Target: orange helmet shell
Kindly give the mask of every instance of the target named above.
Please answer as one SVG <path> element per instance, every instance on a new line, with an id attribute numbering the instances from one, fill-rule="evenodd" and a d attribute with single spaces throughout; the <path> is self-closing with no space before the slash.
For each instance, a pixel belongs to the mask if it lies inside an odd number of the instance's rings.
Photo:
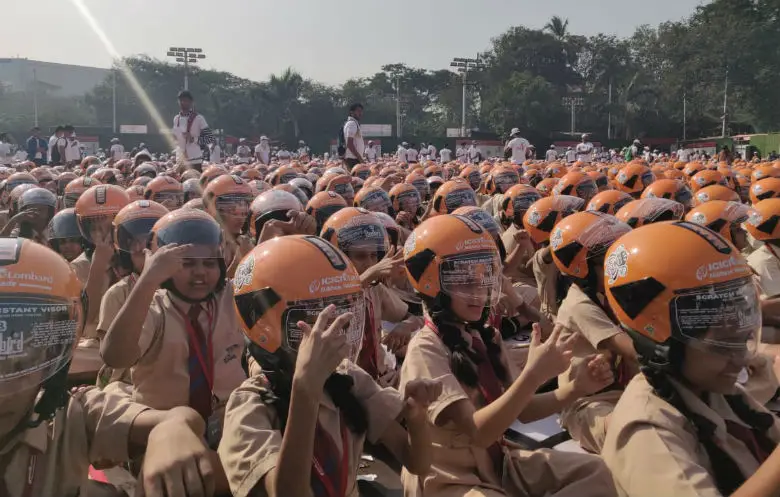
<path id="1" fill-rule="evenodd" d="M 711 185 L 701 189 L 695 194 L 694 198 L 697 205 L 717 200 L 722 201 L 729 201 L 740 202 L 740 197 L 734 190 L 722 185 Z"/>
<path id="2" fill-rule="evenodd" d="M 780 178 L 768 177 L 757 181 L 756 181 L 750 186 L 749 195 L 751 201 L 754 205 L 763 200 L 770 198 L 775 198 L 780 197 Z"/>
<path id="3" fill-rule="evenodd" d="M 575 278 L 584 279 L 588 277 L 590 273 L 588 259 L 604 254 L 611 243 L 624 234 L 631 230 L 630 226 L 618 220 L 614 216 L 596 211 L 576 212 L 561 220 L 554 228 L 550 237 L 550 247 L 553 260 L 561 273 Z"/>
<path id="4" fill-rule="evenodd" d="M 528 185 L 519 184 L 510 188 L 504 195 L 502 202 L 502 212 L 506 219 L 514 221 L 520 224 L 522 221 L 522 217 L 531 205 L 542 198 L 542 194 L 535 188 Z"/>
<path id="5" fill-rule="evenodd" d="M 745 228 L 751 235 L 756 240 L 764 241 L 780 239 L 780 198 L 768 198 L 753 205 L 754 212 L 752 214 L 744 224 Z"/>
<path id="6" fill-rule="evenodd" d="M 705 187 L 718 184 L 725 186 L 726 185 L 726 181 L 721 173 L 715 170 L 704 170 L 697 173 L 691 178 L 690 185 L 694 193 Z"/>
<path id="7" fill-rule="evenodd" d="M 634 200 L 630 195 L 624 192 L 616 190 L 608 190 L 599 193 L 593 197 L 587 206 L 587 211 L 596 211 L 612 215 L 616 214 L 618 210 L 628 203 Z"/>
<path id="8" fill-rule="evenodd" d="M 750 217 L 756 215 L 751 208 L 741 203 L 738 201 L 711 200 L 701 204 L 692 209 L 686 216 L 684 220 L 704 226 L 720 234 L 727 240 L 732 243 L 731 229 L 732 225 L 740 225 L 747 221 Z"/>
<path id="9" fill-rule="evenodd" d="M 629 163 L 618 172 L 615 179 L 617 188 L 620 190 L 630 194 L 640 194 L 644 189 L 655 181 L 655 177 L 652 172 L 647 166 L 637 163 Z"/>
<path id="10" fill-rule="evenodd" d="M 552 230 L 556 224 L 566 217 L 582 209 L 585 203 L 584 200 L 577 197 L 565 195 L 559 195 L 540 199 L 530 206 L 523 218 L 523 223 L 524 227 L 533 241 L 538 244 L 548 241 Z"/>
<path id="11" fill-rule="evenodd" d="M 476 194 L 466 181 L 459 178 L 444 182 L 437 190 L 432 200 L 434 211 L 440 214 L 448 214 L 460 207 L 465 206 L 477 206 Z"/>

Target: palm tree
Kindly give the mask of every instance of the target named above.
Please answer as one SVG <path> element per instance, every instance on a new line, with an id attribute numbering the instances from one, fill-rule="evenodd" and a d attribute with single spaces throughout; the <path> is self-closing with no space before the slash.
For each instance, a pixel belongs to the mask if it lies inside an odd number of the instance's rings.
<path id="1" fill-rule="evenodd" d="M 566 18 L 565 20 L 558 16 L 553 16 L 550 20 L 544 27 L 544 29 L 550 32 L 558 41 L 562 42 L 566 40 L 569 35 L 568 30 L 568 26 L 569 22 Z"/>
<path id="2" fill-rule="evenodd" d="M 287 68 L 281 75 L 271 75 L 268 85 L 268 96 L 271 103 L 278 111 L 278 119 L 282 124 L 291 123 L 293 127 L 295 138 L 298 139 L 300 133 L 298 120 L 297 118 L 300 105 L 301 92 L 306 82 L 304 80 L 302 76 L 291 68 Z"/>

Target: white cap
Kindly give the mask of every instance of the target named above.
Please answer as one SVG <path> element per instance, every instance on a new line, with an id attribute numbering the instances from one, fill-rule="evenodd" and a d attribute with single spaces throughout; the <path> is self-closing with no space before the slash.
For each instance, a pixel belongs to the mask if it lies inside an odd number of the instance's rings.
<path id="1" fill-rule="evenodd" d="M 268 141 L 268 138 L 264 135 L 263 134 L 260 138 L 261 141 Z"/>
<path id="2" fill-rule="evenodd" d="M 510 131 L 510 136 L 513 136 L 517 134 L 520 134 L 520 129 L 518 128 L 512 128 L 511 133 Z"/>
<path id="3" fill-rule="evenodd" d="M 554 144 L 550 146 L 550 149 L 555 149 L 556 148 Z"/>
<path id="4" fill-rule="evenodd" d="M 241 142 L 245 142 L 246 140 L 246 138 L 240 138 L 239 142 L 240 141 Z"/>

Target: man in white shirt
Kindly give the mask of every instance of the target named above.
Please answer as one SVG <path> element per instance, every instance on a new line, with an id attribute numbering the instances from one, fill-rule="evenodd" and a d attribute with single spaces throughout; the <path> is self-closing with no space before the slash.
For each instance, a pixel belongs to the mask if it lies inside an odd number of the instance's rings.
<path id="1" fill-rule="evenodd" d="M 349 108 L 349 116 L 343 127 L 343 133 L 345 146 L 344 161 L 347 167 L 350 172 L 355 165 L 362 162 L 365 152 L 365 145 L 361 131 L 359 122 L 362 118 L 363 112 L 363 106 L 359 103 L 354 103 Z"/>
<path id="2" fill-rule="evenodd" d="M 210 150 L 209 159 L 211 163 L 222 163 L 222 149 L 218 141 L 216 141 L 210 145 Z"/>
<path id="3" fill-rule="evenodd" d="M 414 143 L 413 142 L 409 148 L 408 148 L 406 152 L 407 158 L 407 162 L 411 164 L 413 163 L 417 163 L 418 161 L 418 152 L 416 148 Z"/>
<path id="4" fill-rule="evenodd" d="M 462 143 L 456 147 L 456 157 L 457 161 L 461 162 L 465 162 L 466 160 L 467 153 L 466 144 Z"/>
<path id="5" fill-rule="evenodd" d="M 289 161 L 291 157 L 291 152 L 287 151 L 285 146 L 283 145 L 282 144 L 279 150 L 276 154 L 277 157 L 280 161 L 287 162 Z"/>
<path id="6" fill-rule="evenodd" d="M 63 126 L 57 126 L 53 135 L 50 137 L 48 145 L 48 163 L 54 165 L 59 165 L 62 161 L 59 152 L 56 145 L 59 139 L 63 134 Z"/>
<path id="7" fill-rule="evenodd" d="M 429 160 L 435 161 L 437 157 L 437 149 L 432 143 L 428 145 L 428 156 Z"/>
<path id="8" fill-rule="evenodd" d="M 81 162 L 81 154 L 80 145 L 76 137 L 74 127 L 70 125 L 66 125 L 64 128 L 64 136 L 59 139 L 57 143 L 61 158 L 64 163 L 69 166 L 75 166 Z"/>
<path id="9" fill-rule="evenodd" d="M 571 164 L 575 162 L 577 156 L 575 151 L 570 145 L 565 153 L 566 163 Z"/>
<path id="10" fill-rule="evenodd" d="M 299 159 L 304 160 L 309 160 L 310 156 L 310 150 L 303 140 L 299 140 L 299 147 L 297 150 L 297 155 Z"/>
<path id="11" fill-rule="evenodd" d="M 376 162 L 377 156 L 377 151 L 375 147 L 375 145 L 373 141 L 369 141 L 365 153 L 366 160 L 369 162 Z"/>
<path id="12" fill-rule="evenodd" d="M 547 151 L 545 156 L 545 160 L 548 162 L 553 162 L 557 160 L 558 156 L 555 145 L 551 145 L 549 149 Z"/>
<path id="13" fill-rule="evenodd" d="M 238 158 L 237 163 L 242 164 L 247 164 L 251 162 L 251 149 L 248 145 L 245 138 L 239 138 L 239 145 L 236 151 Z"/>
<path id="14" fill-rule="evenodd" d="M 468 151 L 468 159 L 473 165 L 479 162 L 481 157 L 481 153 L 476 146 L 476 142 L 472 142 Z"/>
<path id="15" fill-rule="evenodd" d="M 173 118 L 173 134 L 177 142 L 177 161 L 183 163 L 200 172 L 202 170 L 203 156 L 202 148 L 214 142 L 215 138 L 204 117 L 196 112 L 193 107 L 194 101 L 192 94 L 185 89 L 178 94 L 180 112 Z"/>
<path id="16" fill-rule="evenodd" d="M 407 149 L 408 145 L 406 142 L 402 142 L 398 147 L 396 154 L 397 155 L 397 159 L 403 163 L 407 163 L 408 162 Z"/>
<path id="17" fill-rule="evenodd" d="M 11 164 L 13 158 L 12 156 L 10 144 L 7 141 L 7 137 L 4 133 L 0 135 L 0 165 L 6 165 Z"/>
<path id="18" fill-rule="evenodd" d="M 581 138 L 581 143 L 577 144 L 576 151 L 577 160 L 584 163 L 590 163 L 593 158 L 592 153 L 593 155 L 594 148 L 593 144 L 589 140 L 589 134 L 583 134 Z"/>
<path id="19" fill-rule="evenodd" d="M 112 138 L 111 142 L 111 146 L 109 150 L 109 154 L 111 162 L 116 162 L 120 160 L 124 159 L 125 150 L 123 146 L 120 142 L 118 138 Z"/>
<path id="20" fill-rule="evenodd" d="M 452 151 L 448 148 L 449 147 L 445 144 L 443 148 L 439 151 L 441 162 L 443 164 L 450 162 L 452 159 Z"/>
<path id="21" fill-rule="evenodd" d="M 266 165 L 270 164 L 271 156 L 271 150 L 268 138 L 264 135 L 260 137 L 260 142 L 256 146 L 254 151 L 256 160 L 261 163 Z"/>
<path id="22" fill-rule="evenodd" d="M 506 156 L 511 150 L 511 161 L 515 164 L 523 164 L 527 158 L 530 144 L 527 140 L 521 137 L 519 128 L 512 128 L 510 135 L 510 141 L 505 146 L 504 152 Z"/>

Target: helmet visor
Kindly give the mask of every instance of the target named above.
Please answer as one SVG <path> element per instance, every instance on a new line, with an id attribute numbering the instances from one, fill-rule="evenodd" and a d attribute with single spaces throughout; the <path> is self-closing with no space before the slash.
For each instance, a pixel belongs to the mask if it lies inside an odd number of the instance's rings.
<path id="1" fill-rule="evenodd" d="M 65 208 L 71 208 L 75 206 L 82 193 L 81 191 L 77 193 L 67 193 L 63 195 L 63 204 Z"/>
<path id="2" fill-rule="evenodd" d="M 69 363 L 82 316 L 81 303 L 77 300 L 71 300 L 44 295 L 5 293 L 0 296 L 0 312 L 3 316 L 0 320 L 0 384 L 13 380 L 13 388 L 0 388 L 0 396 L 12 395 L 26 388 L 31 388 L 39 385 Z"/>
<path id="3" fill-rule="evenodd" d="M 246 218 L 249 214 L 249 208 L 252 200 L 251 196 L 243 195 L 225 195 L 217 197 L 215 204 L 217 211 L 222 218 Z"/>
<path id="4" fill-rule="evenodd" d="M 354 197 L 354 189 L 351 183 L 339 183 L 333 185 L 332 191 L 334 191 L 340 195 L 345 197 L 345 195 Z"/>
<path id="5" fill-rule="evenodd" d="M 347 252 L 352 251 L 375 252 L 381 256 L 387 251 L 388 237 L 387 233 L 384 227 L 378 222 L 375 224 L 368 223 L 345 227 L 338 230 L 337 239 L 338 245 L 340 249 Z"/>
<path id="6" fill-rule="evenodd" d="M 676 292 L 670 306 L 671 318 L 674 335 L 680 337 L 685 343 L 709 352 L 738 359 L 748 359 L 754 355 L 761 338 L 762 321 L 759 292 L 751 276 L 749 276 L 739 279 Z M 704 264 L 698 271 L 716 271 Z"/>
<path id="7" fill-rule="evenodd" d="M 514 213 L 525 211 L 534 203 L 542 198 L 541 194 L 534 192 L 528 192 L 516 196 L 513 202 Z"/>
<path id="8" fill-rule="evenodd" d="M 509 172 L 497 175 L 494 179 L 495 184 L 497 188 L 498 193 L 504 193 L 510 188 L 515 185 L 519 182 L 519 177 L 514 173 L 507 173 Z"/>
<path id="9" fill-rule="evenodd" d="M 182 258 L 217 258 L 222 257 L 222 231 L 216 223 L 200 219 L 185 219 L 167 226 L 157 231 L 157 247 L 171 244 L 192 245 L 185 253 Z"/>
<path id="10" fill-rule="evenodd" d="M 367 194 L 360 202 L 360 207 L 373 212 L 382 212 L 389 213 L 392 206 L 388 194 L 382 190 L 376 190 Z"/>
<path id="11" fill-rule="evenodd" d="M 335 213 L 344 208 L 344 206 L 340 205 L 328 205 L 314 211 L 315 219 L 319 228 L 321 228 L 328 219 Z"/>
<path id="12" fill-rule="evenodd" d="M 352 294 L 289 302 L 282 315 L 283 347 L 293 352 L 297 352 L 303 338 L 303 333 L 297 324 L 302 321 L 313 328 L 320 314 L 330 305 L 335 305 L 335 314 L 334 318 L 345 313 L 352 313 L 353 317 L 343 331 L 346 335 L 349 346 L 348 360 L 356 362 L 361 348 L 365 322 L 365 304 L 362 292 Z"/>
<path id="13" fill-rule="evenodd" d="M 497 305 L 500 296 L 501 284 L 501 266 L 497 251 L 480 251 L 467 254 L 457 255 L 445 258 L 441 261 L 439 274 L 441 291 L 450 296 L 475 304 L 491 307 Z"/>
<path id="14" fill-rule="evenodd" d="M 105 215 L 79 218 L 79 225 L 82 235 L 87 242 L 94 244 L 98 241 L 103 240 L 110 242 L 113 241 L 113 227 L 112 222 L 115 215 Z"/>
<path id="15" fill-rule="evenodd" d="M 151 234 L 152 228 L 158 219 L 156 218 L 139 218 L 128 221 L 116 227 L 116 245 L 118 249 L 126 252 L 137 253 L 148 247 L 148 243 L 151 238 Z"/>
<path id="16" fill-rule="evenodd" d="M 184 192 L 172 191 L 164 191 L 152 195 L 151 200 L 155 201 L 161 204 L 170 210 L 178 209 L 183 205 L 184 201 Z"/>
<path id="17" fill-rule="evenodd" d="M 476 196 L 473 190 L 469 188 L 462 188 L 451 192 L 446 195 L 445 200 L 448 212 L 449 214 L 459 207 L 468 206 L 477 206 Z"/>
<path id="18" fill-rule="evenodd" d="M 419 193 L 416 189 L 412 189 L 404 192 L 398 195 L 397 199 L 400 210 L 409 213 L 416 214 L 421 204 L 421 201 Z"/>

